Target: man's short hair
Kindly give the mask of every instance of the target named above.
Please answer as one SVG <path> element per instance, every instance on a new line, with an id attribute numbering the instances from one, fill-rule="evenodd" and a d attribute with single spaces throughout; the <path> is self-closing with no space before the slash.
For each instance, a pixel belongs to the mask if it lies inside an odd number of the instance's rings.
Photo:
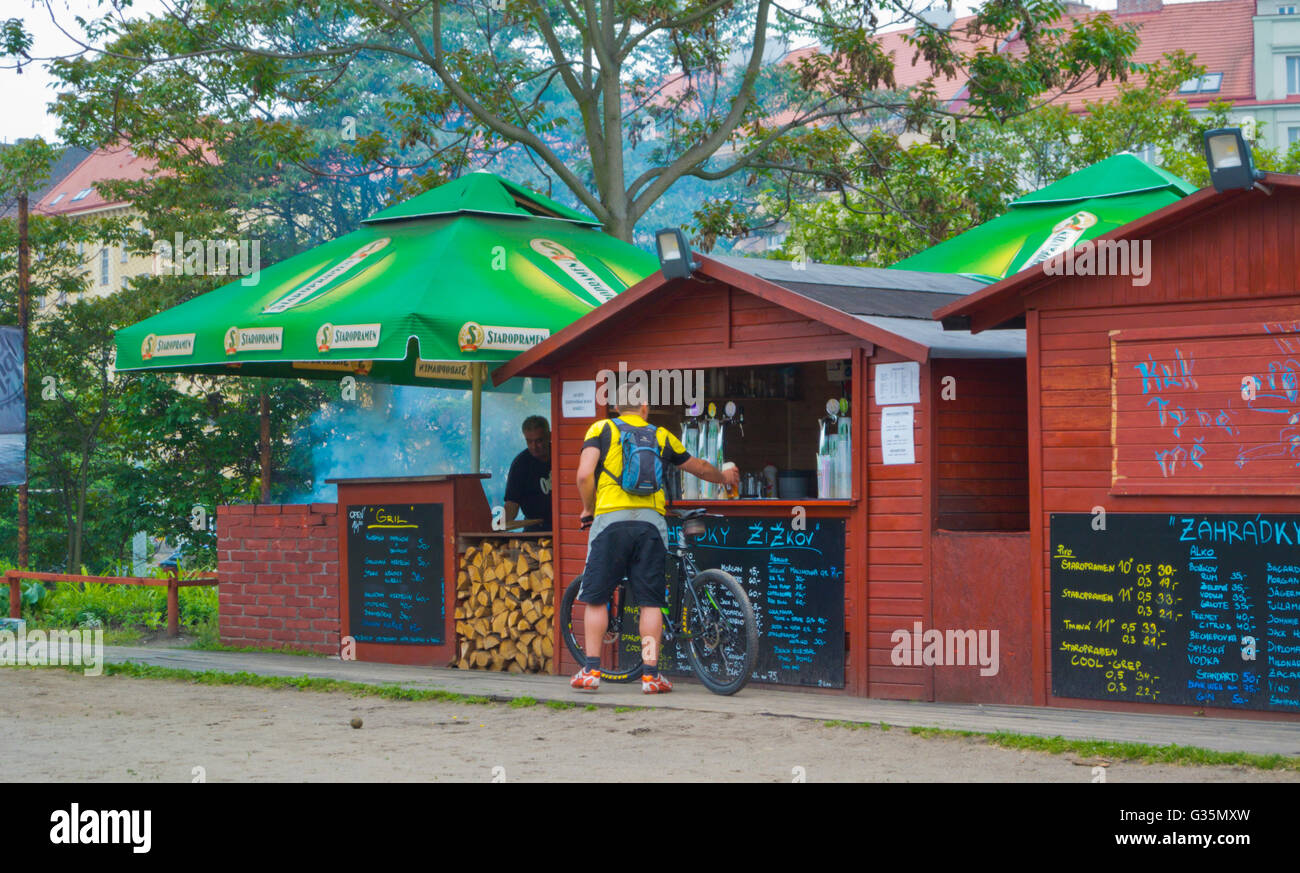
<path id="1" fill-rule="evenodd" d="M 533 415 L 526 418 L 522 424 L 521 430 L 525 432 L 530 431 L 545 431 L 549 434 L 549 424 L 545 417 L 538 415 Z"/>

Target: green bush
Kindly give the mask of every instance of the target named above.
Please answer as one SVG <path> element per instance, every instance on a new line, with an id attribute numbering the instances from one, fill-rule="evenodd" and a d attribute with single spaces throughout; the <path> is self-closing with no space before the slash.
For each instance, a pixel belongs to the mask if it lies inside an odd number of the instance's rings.
<path id="1" fill-rule="evenodd" d="M 106 627 L 142 626 L 151 630 L 166 626 L 166 591 L 164 587 L 115 585 L 87 583 L 83 587 L 74 583 L 55 583 L 44 605 L 44 609 L 34 614 L 41 622 L 56 626 L 73 627 L 97 621 Z"/>
<path id="2" fill-rule="evenodd" d="M 27 588 L 41 583 L 24 583 L 23 614 L 33 625 L 62 627 L 99 626 L 107 628 L 139 628 L 157 630 L 166 627 L 166 586 L 139 586 L 92 583 L 50 583 L 37 589 Z M 218 604 L 217 590 L 215 586 L 180 587 L 178 594 L 181 626 L 193 629 L 206 626 L 216 627 Z"/>

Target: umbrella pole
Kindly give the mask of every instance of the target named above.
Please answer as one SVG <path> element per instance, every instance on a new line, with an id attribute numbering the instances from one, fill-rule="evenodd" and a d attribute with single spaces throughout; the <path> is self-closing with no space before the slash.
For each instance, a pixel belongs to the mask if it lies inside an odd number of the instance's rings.
<path id="1" fill-rule="evenodd" d="M 481 472 L 480 446 L 481 440 L 481 406 L 484 371 L 487 365 L 480 363 L 473 363 L 471 367 L 472 401 L 471 426 L 472 430 L 471 455 L 471 463 L 474 473 Z"/>

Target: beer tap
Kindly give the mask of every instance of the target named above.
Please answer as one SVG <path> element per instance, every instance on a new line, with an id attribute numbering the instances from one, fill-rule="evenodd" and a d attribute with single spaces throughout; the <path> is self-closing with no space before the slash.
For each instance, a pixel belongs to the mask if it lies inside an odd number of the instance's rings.
<path id="1" fill-rule="evenodd" d="M 701 456 L 703 447 L 701 443 L 702 430 L 700 420 L 701 409 L 700 403 L 696 402 L 686 409 L 686 416 L 682 421 L 682 434 L 681 441 L 688 452 L 696 456 Z M 683 475 L 679 469 L 677 474 L 681 483 L 680 493 L 683 499 L 692 500 L 699 498 L 700 480 L 693 476 Z"/>

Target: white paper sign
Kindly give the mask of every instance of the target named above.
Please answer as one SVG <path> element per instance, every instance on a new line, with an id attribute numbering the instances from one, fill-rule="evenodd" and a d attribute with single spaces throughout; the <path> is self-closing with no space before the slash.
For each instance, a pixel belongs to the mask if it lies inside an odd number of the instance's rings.
<path id="1" fill-rule="evenodd" d="M 915 463 L 914 434 L 914 411 L 912 406 L 895 406 L 882 408 L 881 433 L 883 464 L 887 465 Z"/>
<path id="2" fill-rule="evenodd" d="M 919 403 L 919 362 L 902 362 L 904 363 L 878 364 L 875 371 L 875 403 L 881 406 L 904 403 Z"/>
<path id="3" fill-rule="evenodd" d="M 596 380 L 588 381 L 567 381 L 562 384 L 562 415 L 566 418 L 579 418 L 592 419 L 596 417 L 595 404 Z"/>

